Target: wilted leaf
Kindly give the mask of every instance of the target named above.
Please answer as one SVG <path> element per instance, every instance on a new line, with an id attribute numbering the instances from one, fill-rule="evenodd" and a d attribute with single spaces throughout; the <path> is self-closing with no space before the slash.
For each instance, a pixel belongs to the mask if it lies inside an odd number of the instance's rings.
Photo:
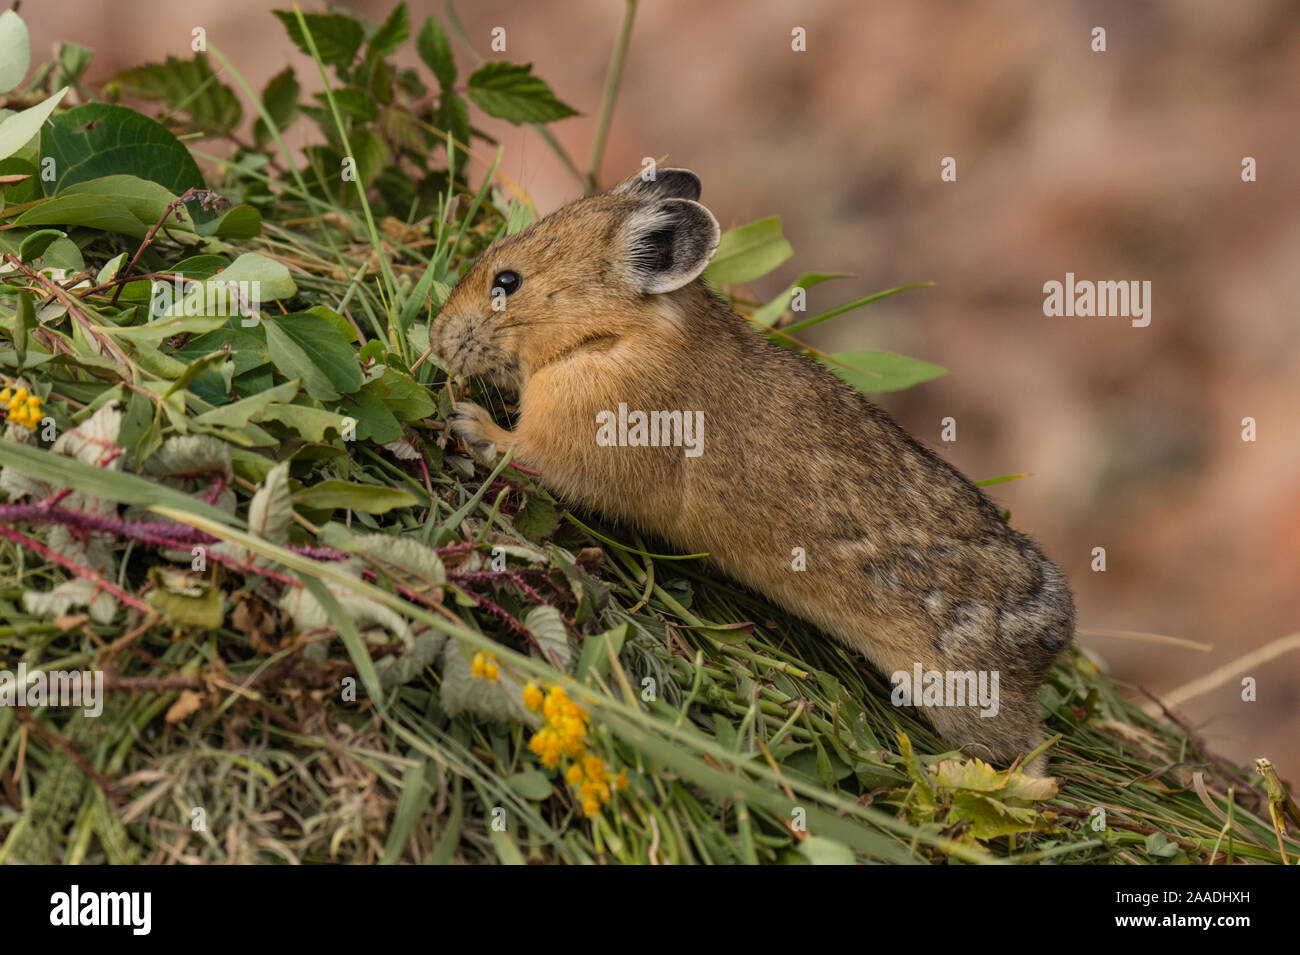
<path id="1" fill-rule="evenodd" d="M 289 486 L 289 462 L 285 461 L 275 466 L 268 474 L 261 487 L 254 495 L 249 505 L 248 520 L 250 531 L 275 544 L 283 544 L 287 539 L 288 527 L 292 520 L 292 502 Z"/>
<path id="2" fill-rule="evenodd" d="M 548 605 L 539 605 L 530 610 L 523 621 L 525 626 L 537 639 L 541 647 L 543 658 L 563 670 L 567 670 L 571 657 L 567 630 L 562 616 L 556 608 Z"/>
<path id="3" fill-rule="evenodd" d="M 176 724 L 188 718 L 201 708 L 202 698 L 198 692 L 188 689 L 183 689 L 176 700 L 168 710 L 165 716 L 165 723 L 170 724 Z"/>

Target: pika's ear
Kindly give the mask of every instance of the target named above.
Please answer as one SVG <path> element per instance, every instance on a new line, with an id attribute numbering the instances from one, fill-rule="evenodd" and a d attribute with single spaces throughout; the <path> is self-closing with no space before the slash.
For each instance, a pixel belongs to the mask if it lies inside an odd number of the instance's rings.
<path id="1" fill-rule="evenodd" d="M 657 168 L 653 169 L 654 179 L 645 180 L 639 175 L 631 178 L 612 188 L 610 192 L 614 194 L 627 195 L 646 200 L 676 198 L 698 200 L 702 190 L 700 178 L 692 171 L 682 168 Z"/>
<path id="2" fill-rule="evenodd" d="M 624 260 L 632 282 L 646 294 L 657 294 L 672 291 L 685 285 L 700 275 L 717 249 L 721 229 L 712 214 L 701 204 L 685 198 L 670 198 L 635 209 L 623 226 Z"/>

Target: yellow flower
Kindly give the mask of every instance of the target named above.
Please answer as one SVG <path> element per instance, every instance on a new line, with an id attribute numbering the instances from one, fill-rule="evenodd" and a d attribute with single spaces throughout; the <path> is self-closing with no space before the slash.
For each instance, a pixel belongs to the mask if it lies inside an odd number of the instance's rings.
<path id="1" fill-rule="evenodd" d="M 30 429 L 35 429 L 42 419 L 42 400 L 39 396 L 29 393 L 25 387 L 18 386 L 12 393 L 7 387 L 0 392 L 0 404 L 4 404 L 8 419 L 17 425 Z"/>
<path id="2" fill-rule="evenodd" d="M 613 779 L 604 760 L 588 751 L 587 736 L 590 718 L 586 710 L 568 697 L 565 690 L 557 684 L 545 693 L 532 682 L 523 689 L 523 700 L 529 710 L 542 712 L 544 724 L 529 740 L 528 746 L 546 769 L 558 769 L 563 760 L 571 761 L 563 776 L 578 797 L 583 814 L 589 818 L 598 815 L 616 791 L 627 786 L 626 770 L 622 771 Z"/>
<path id="3" fill-rule="evenodd" d="M 499 670 L 494 654 L 479 652 L 474 655 L 471 664 L 471 674 L 473 678 L 480 678 L 495 682 L 499 676 Z"/>

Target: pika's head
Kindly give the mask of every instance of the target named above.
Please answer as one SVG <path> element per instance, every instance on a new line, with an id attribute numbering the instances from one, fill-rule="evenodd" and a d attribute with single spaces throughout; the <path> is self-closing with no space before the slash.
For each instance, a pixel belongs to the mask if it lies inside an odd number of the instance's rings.
<path id="1" fill-rule="evenodd" d="M 548 215 L 526 230 L 495 242 L 459 281 L 430 329 L 430 344 L 455 375 L 486 377 L 501 386 L 518 390 L 536 370 L 580 348 L 614 342 L 630 332 L 662 319 L 655 297 L 672 295 L 697 280 L 717 248 L 721 232 L 713 215 L 697 201 L 701 190 L 700 179 L 688 169 L 657 169 L 653 179 L 633 178 L 602 194 L 580 199 Z"/>

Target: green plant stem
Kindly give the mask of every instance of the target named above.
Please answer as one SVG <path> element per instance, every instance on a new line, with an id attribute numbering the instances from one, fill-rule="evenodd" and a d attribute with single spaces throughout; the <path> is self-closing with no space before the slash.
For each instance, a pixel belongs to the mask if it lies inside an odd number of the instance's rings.
<path id="1" fill-rule="evenodd" d="M 619 34 L 610 59 L 602 101 L 586 177 L 586 191 L 589 195 L 597 190 L 597 176 L 606 145 L 611 121 L 621 82 L 636 12 L 639 0 L 626 0 Z"/>

